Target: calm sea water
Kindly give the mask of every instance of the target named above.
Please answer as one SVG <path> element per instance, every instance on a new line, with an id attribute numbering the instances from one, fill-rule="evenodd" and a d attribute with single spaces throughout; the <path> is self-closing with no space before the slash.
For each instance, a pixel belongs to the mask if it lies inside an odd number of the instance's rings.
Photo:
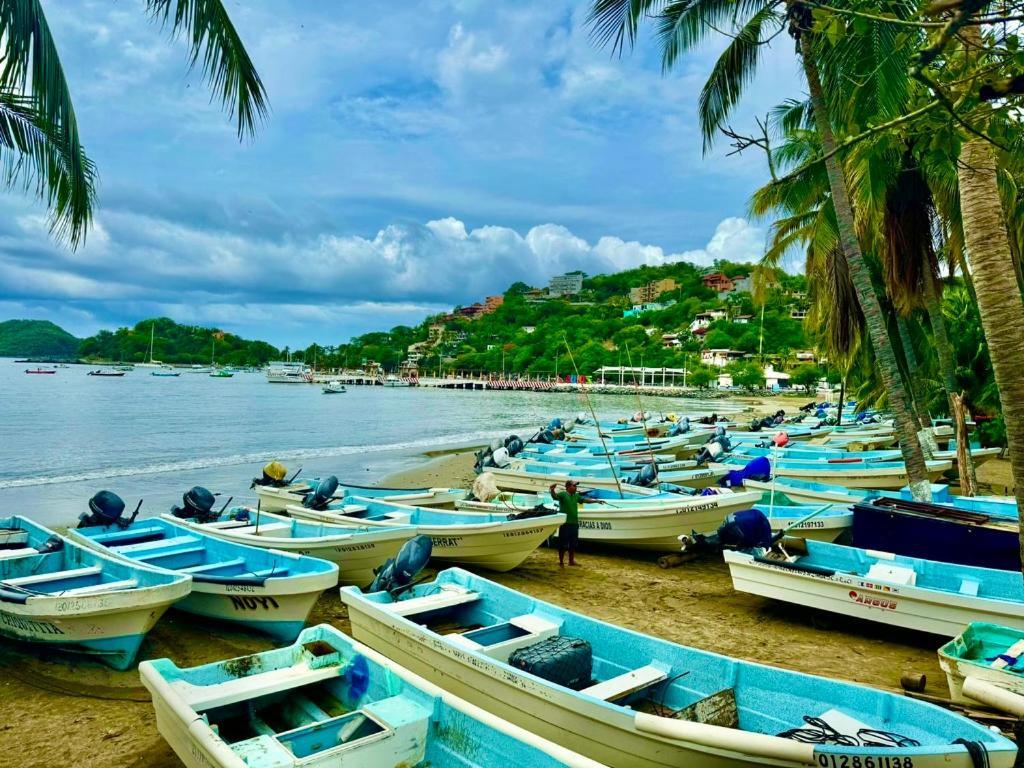
<path id="1" fill-rule="evenodd" d="M 420 388 L 349 387 L 346 394 L 323 395 L 319 386 L 268 384 L 262 374 L 240 373 L 229 379 L 216 379 L 200 373 L 184 373 L 178 378 L 153 377 L 143 368 L 119 378 L 88 377 L 84 365 L 61 369 L 54 375 L 26 375 L 25 365 L 0 359 L 0 498 L 5 514 L 26 514 L 46 524 L 68 525 L 78 518 L 91 494 L 104 488 L 118 492 L 132 508 L 140 497 L 148 514 L 161 513 L 195 483 L 239 500 L 250 500 L 249 481 L 269 459 L 277 459 L 306 475 L 332 473 L 349 482 L 367 484 L 422 460 L 424 451 L 477 443 L 513 432 L 529 434 L 555 416 L 572 416 L 588 407 L 580 395 L 572 394 L 455 391 Z M 635 398 L 620 396 L 593 397 L 599 417 L 618 417 L 638 409 Z M 695 410 L 697 402 L 645 397 L 643 406 L 650 411 Z"/>

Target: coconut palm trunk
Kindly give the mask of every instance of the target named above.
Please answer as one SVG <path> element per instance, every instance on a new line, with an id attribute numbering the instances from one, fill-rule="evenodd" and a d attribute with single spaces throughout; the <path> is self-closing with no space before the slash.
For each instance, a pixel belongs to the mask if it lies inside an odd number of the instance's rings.
<path id="1" fill-rule="evenodd" d="M 1024 510 L 1024 307 L 1015 269 L 998 188 L 996 158 L 991 145 L 983 138 L 973 137 L 966 140 L 961 150 L 958 167 L 961 206 L 967 256 L 971 269 L 982 326 L 988 346 L 1006 429 L 1007 444 L 1019 514 Z M 1024 525 L 1021 525 L 1021 551 L 1024 556 Z"/>
<path id="2" fill-rule="evenodd" d="M 896 326 L 899 338 L 899 346 L 905 365 L 905 373 L 904 382 L 911 397 L 912 411 L 920 429 L 930 426 L 930 418 L 927 412 L 918 370 L 919 364 L 905 318 L 898 313 L 894 311 Z"/>
<path id="3" fill-rule="evenodd" d="M 815 61 L 810 31 L 804 28 L 800 35 L 801 56 L 823 153 L 827 156 L 825 162 L 844 257 L 865 319 L 865 323 L 875 354 L 876 365 L 887 393 L 911 487 L 915 500 L 930 500 L 930 484 L 909 395 L 904 384 L 890 338 L 884 314 L 870 274 L 869 267 L 860 248 L 854 225 L 854 215 L 848 195 L 844 174 L 836 153 L 836 141 L 829 121 L 820 78 Z M 1024 417 L 1024 395 L 1020 405 Z M 1020 377 L 1021 387 L 1024 391 L 1024 377 Z M 1020 340 L 1024 347 L 1024 335 Z"/>

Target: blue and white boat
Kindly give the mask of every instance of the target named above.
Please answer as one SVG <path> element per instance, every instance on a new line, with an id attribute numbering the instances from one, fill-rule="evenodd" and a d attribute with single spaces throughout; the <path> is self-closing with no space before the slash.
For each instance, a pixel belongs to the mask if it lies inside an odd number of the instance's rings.
<path id="1" fill-rule="evenodd" d="M 800 444 L 781 448 L 759 447 L 747 445 L 739 445 L 732 453 L 732 455 L 754 457 L 759 456 L 776 457 L 781 460 L 838 460 L 871 462 L 876 461 L 903 461 L 902 452 L 898 449 L 851 451 L 845 448 L 825 445 Z M 986 461 L 999 455 L 1002 449 L 997 447 L 987 448 L 972 446 L 970 450 L 975 466 L 979 466 Z M 949 461 L 955 466 L 956 460 L 956 452 L 955 448 L 937 452 L 933 455 L 934 460 Z"/>
<path id="2" fill-rule="evenodd" d="M 826 482 L 850 488 L 897 489 L 907 486 L 909 480 L 905 464 L 901 462 L 880 461 L 876 462 L 864 462 L 852 460 L 825 461 L 771 460 L 771 471 L 779 481 L 792 479 L 817 482 Z M 932 482 L 951 469 L 951 461 L 925 461 L 928 477 Z M 751 460 L 742 457 L 726 457 L 721 460 L 723 465 L 732 468 L 741 468 Z"/>
<path id="3" fill-rule="evenodd" d="M 179 610 L 207 618 L 241 625 L 267 634 L 282 642 L 291 642 L 297 637 L 320 594 L 338 583 L 338 565 L 308 556 L 253 547 L 214 538 L 194 528 L 188 528 L 172 521 L 158 518 L 138 520 L 126 526 L 102 525 L 69 530 L 68 537 L 77 542 L 109 553 L 117 557 L 192 577 L 192 592 L 173 607 Z"/>
<path id="4" fill-rule="evenodd" d="M 553 511 L 537 516 L 525 516 L 520 519 L 508 514 L 477 514 L 417 507 L 386 502 L 382 500 L 353 496 L 339 501 L 331 502 L 322 508 L 312 508 L 301 505 L 291 505 L 286 510 L 292 517 L 317 523 L 384 531 L 397 527 L 412 527 L 417 533 L 430 536 L 432 541 L 432 559 L 447 564 L 455 563 L 497 571 L 507 571 L 516 568 L 552 535 L 565 520 L 565 515 Z"/>
<path id="5" fill-rule="evenodd" d="M 140 664 L 141 680 L 151 694 L 159 731 L 187 768 L 512 768 L 601 768 L 598 764 L 503 721 L 416 676 L 326 624 L 304 630 L 294 645 L 244 657 L 183 669 L 166 658 Z"/>
<path id="6" fill-rule="evenodd" d="M 354 495 L 420 506 L 452 506 L 456 501 L 464 499 L 467 495 L 465 491 L 451 488 L 403 488 L 371 487 L 348 483 L 338 483 L 331 495 L 331 499 L 340 499 Z M 293 504 L 302 504 L 304 500 L 326 481 L 327 477 L 310 477 L 279 486 L 256 484 L 254 486 L 262 510 L 268 512 L 284 512 L 287 506 Z"/>
<path id="7" fill-rule="evenodd" d="M 951 699 L 956 702 L 972 705 L 979 701 L 1019 715 L 1024 713 L 1024 630 L 981 622 L 972 622 L 962 633 L 938 649 L 939 664 L 946 676 Z M 1001 689 L 994 694 L 985 687 Z M 978 681 L 984 684 L 979 688 Z"/>
<path id="8" fill-rule="evenodd" d="M 368 584 L 373 578 L 375 570 L 397 554 L 404 543 L 417 534 L 414 526 L 396 526 L 389 528 L 345 527 L 292 519 L 243 507 L 224 511 L 212 521 L 201 522 L 196 519 L 182 519 L 166 514 L 162 517 L 192 530 L 222 540 L 254 547 L 306 555 L 339 565 L 338 580 L 343 584 Z"/>
<path id="9" fill-rule="evenodd" d="M 486 471 L 494 476 L 496 484 L 500 489 L 516 491 L 545 491 L 552 484 L 562 485 L 568 479 L 576 479 L 584 489 L 597 488 L 634 493 L 637 482 L 651 482 L 643 478 L 647 468 L 634 472 L 614 470 L 610 466 L 596 467 L 563 466 L 555 464 L 546 464 L 515 459 L 506 467 L 488 467 Z M 695 488 L 702 488 L 716 485 L 721 478 L 725 476 L 727 467 L 714 465 L 707 467 L 657 472 L 657 481 Z"/>
<path id="10" fill-rule="evenodd" d="M 1024 628 L 1024 591 L 1021 572 L 981 568 L 934 561 L 804 539 L 785 539 L 783 545 L 785 556 L 768 556 L 762 551 L 724 551 L 724 558 L 729 567 L 735 589 L 769 598 L 952 638 L 973 620 Z"/>
<path id="11" fill-rule="evenodd" d="M 1006 768 L 1013 763 L 1017 747 L 1004 737 L 949 711 L 893 693 L 756 664 L 690 648 L 604 623 L 538 600 L 458 569 L 451 569 L 395 598 L 389 592 L 364 593 L 352 587 L 341 590 L 356 638 L 414 672 L 502 718 L 614 768 L 653 767 L 721 768 L 743 766 L 877 766 L 925 768 L 975 768 L 964 739 L 979 744 L 991 766 Z M 561 665 L 533 661 L 552 657 L 564 660 Z M 444 635 L 432 630 L 444 625 Z"/>
<path id="12" fill-rule="evenodd" d="M 909 486 L 898 489 L 871 489 L 851 488 L 832 483 L 806 481 L 793 478 L 780 478 L 764 481 L 745 479 L 743 483 L 744 487 L 750 490 L 760 491 L 765 499 L 774 492 L 776 499 L 783 497 L 793 504 L 816 504 L 831 503 L 852 504 L 881 496 L 913 499 Z M 950 495 L 948 485 L 932 484 L 930 488 L 934 502 L 949 503 L 958 498 Z"/>
<path id="13" fill-rule="evenodd" d="M 0 636 L 52 649 L 88 655 L 116 669 L 127 669 L 132 665 L 144 637 L 169 607 L 189 594 L 192 580 L 187 576 L 140 566 L 87 549 L 22 516 L 0 518 Z"/>

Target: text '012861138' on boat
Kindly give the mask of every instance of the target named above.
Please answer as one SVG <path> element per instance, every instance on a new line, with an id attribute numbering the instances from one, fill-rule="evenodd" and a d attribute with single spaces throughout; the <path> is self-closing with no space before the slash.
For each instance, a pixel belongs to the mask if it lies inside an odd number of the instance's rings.
<path id="1" fill-rule="evenodd" d="M 367 593 L 355 588 L 342 589 L 356 638 L 402 665 L 496 715 L 612 767 L 725 768 L 756 765 L 885 768 L 977 768 L 972 754 L 983 754 L 990 766 L 1012 766 L 1017 751 L 1014 743 L 961 716 L 917 700 L 853 684 L 782 670 L 681 646 L 618 627 L 543 602 L 459 569 L 449 569 L 395 597 L 388 590 Z"/>

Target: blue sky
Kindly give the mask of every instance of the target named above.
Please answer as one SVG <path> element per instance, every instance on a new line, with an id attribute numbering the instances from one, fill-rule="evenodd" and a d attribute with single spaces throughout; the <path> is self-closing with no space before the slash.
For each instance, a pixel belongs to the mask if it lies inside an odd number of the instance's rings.
<path id="1" fill-rule="evenodd" d="M 0 195 L 0 317 L 48 318 L 81 335 L 160 314 L 286 344 L 337 343 L 357 333 L 419 321 L 424 315 L 500 291 L 516 279 L 542 286 L 551 275 L 578 268 L 594 273 L 674 260 L 757 259 L 764 244 L 765 225 L 746 220 L 748 196 L 766 177 L 762 157 L 726 157 L 723 148 L 704 158 L 695 112 L 696 99 L 722 41 L 712 41 L 663 77 L 649 29 L 635 52 L 618 59 L 592 45 L 584 22 L 587 3 L 554 1 L 403 0 L 391 3 L 282 0 L 226 4 L 268 88 L 272 113 L 254 141 L 241 144 L 197 73 L 188 71 L 186 51 L 144 15 L 141 0 L 43 0 L 72 88 L 83 139 L 100 172 L 99 209 L 86 246 L 72 253 L 47 239 L 45 210 L 18 194 Z M 783 98 L 802 94 L 790 40 L 777 39 L 733 124 L 742 128 Z"/>

